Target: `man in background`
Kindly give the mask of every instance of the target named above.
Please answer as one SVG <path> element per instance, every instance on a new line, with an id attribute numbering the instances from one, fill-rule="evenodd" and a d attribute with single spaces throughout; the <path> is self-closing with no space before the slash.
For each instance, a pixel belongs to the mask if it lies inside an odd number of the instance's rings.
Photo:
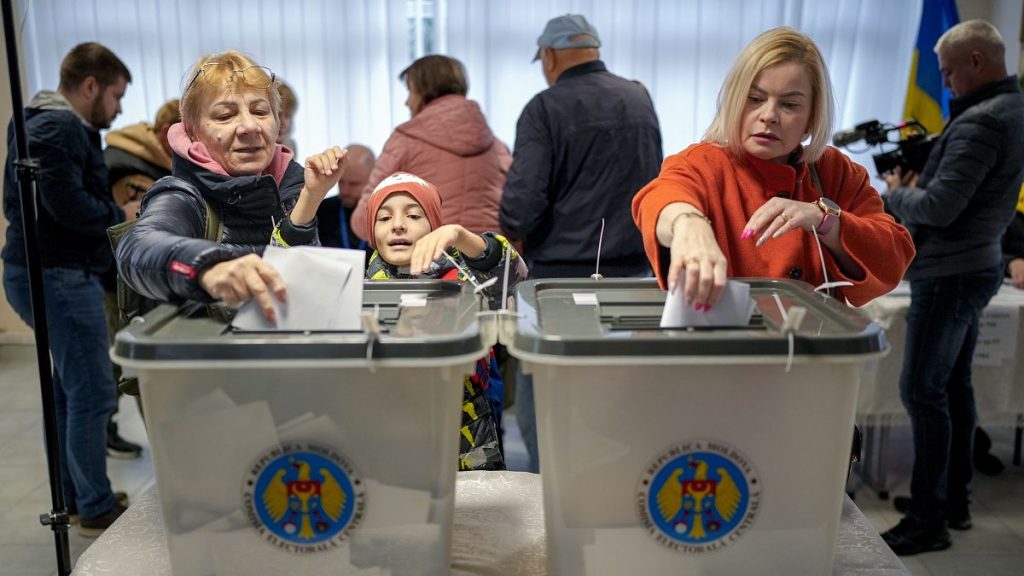
<path id="1" fill-rule="evenodd" d="M 361 144 L 350 144 L 347 148 L 348 152 L 346 159 L 347 167 L 338 185 L 338 194 L 324 199 L 320 204 L 317 214 L 318 229 L 321 243 L 324 246 L 366 250 L 367 242 L 355 235 L 351 225 L 355 209 L 363 190 L 366 186 L 375 164 L 375 156 L 371 149 Z"/>
<path id="2" fill-rule="evenodd" d="M 94 42 L 76 45 L 62 61 L 58 91 L 40 91 L 24 109 L 30 152 L 40 164 L 37 186 L 39 250 L 42 261 L 43 289 L 53 365 L 53 379 L 64 494 L 71 514 L 80 516 L 79 534 L 88 537 L 98 536 L 124 512 L 128 498 L 112 491 L 106 469 L 106 425 L 116 403 L 110 360 L 101 276 L 112 267 L 112 257 L 105 229 L 135 216 L 140 204 L 136 200 L 119 207 L 111 197 L 99 130 L 107 128 L 121 111 L 120 102 L 132 77 L 124 63 L 107 48 Z M 14 311 L 31 327 L 33 322 L 28 275 L 13 129 L 8 129 L 8 155 L 4 180 L 4 215 L 10 223 L 3 252 L 5 294 Z"/>
<path id="3" fill-rule="evenodd" d="M 949 120 L 936 142 L 920 175 L 888 173 L 887 206 L 911 232 L 918 253 L 905 275 L 911 283 L 911 303 L 907 315 L 906 345 L 900 382 L 901 398 L 911 420 L 914 448 L 910 506 L 901 522 L 881 536 L 899 556 L 948 548 L 952 544 L 947 527 L 965 531 L 973 526 L 968 506 L 972 474 L 972 452 L 976 415 L 970 369 L 979 329 L 979 316 L 1002 282 L 1004 267 L 1000 242 L 1013 216 L 1024 172 L 1024 100 L 1016 77 L 1007 75 L 1004 44 L 998 31 L 990 23 L 974 20 L 960 23 L 944 33 L 935 46 L 944 85 L 952 91 Z"/>
<path id="4" fill-rule="evenodd" d="M 658 175 L 662 158 L 662 139 L 653 101 L 642 84 L 611 74 L 600 59 L 598 31 L 582 16 L 569 14 L 551 19 L 538 39 L 534 61 L 541 60 L 543 74 L 549 86 L 526 105 L 518 121 L 512 164 L 504 186 L 499 215 L 501 229 L 510 239 L 521 242 L 531 278 L 588 277 L 598 271 L 598 244 L 602 246 L 599 272 L 604 276 L 644 276 L 650 273 L 639 232 L 631 219 L 631 200 L 638 190 Z M 517 387 L 517 416 L 531 461 L 530 471 L 538 471 L 535 419 L 533 412 L 532 379 L 520 375 Z"/>
<path id="5" fill-rule="evenodd" d="M 589 277 L 595 270 L 603 218 L 604 226 L 600 271 L 604 276 L 635 276 L 649 273 L 640 234 L 631 218 L 630 204 L 635 193 L 658 175 L 663 156 L 659 122 L 651 98 L 642 84 L 611 74 L 600 59 L 598 31 L 581 15 L 564 15 L 550 20 L 537 42 L 538 48 L 534 61 L 540 60 L 544 77 L 550 87 L 535 96 L 524 109 L 518 121 L 513 160 L 503 192 L 500 213 L 500 226 L 510 239 L 523 241 L 524 255 L 533 277 Z"/>

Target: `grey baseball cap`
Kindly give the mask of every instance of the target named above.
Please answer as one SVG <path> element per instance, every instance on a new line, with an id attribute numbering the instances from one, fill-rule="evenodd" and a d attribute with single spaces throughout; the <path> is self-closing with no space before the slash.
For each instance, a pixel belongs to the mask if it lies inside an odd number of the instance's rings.
<path id="1" fill-rule="evenodd" d="M 567 14 L 552 19 L 548 21 L 542 34 L 537 41 L 538 48 L 533 61 L 539 60 L 542 48 L 551 48 L 555 50 L 574 48 L 599 48 L 601 44 L 597 30 L 582 15 L 574 14 Z M 573 40 L 572 37 L 584 35 L 584 37 Z"/>

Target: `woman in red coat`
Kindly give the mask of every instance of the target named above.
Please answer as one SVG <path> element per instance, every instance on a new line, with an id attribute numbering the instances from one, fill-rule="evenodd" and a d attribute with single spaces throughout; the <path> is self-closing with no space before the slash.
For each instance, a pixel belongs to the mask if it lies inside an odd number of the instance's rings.
<path id="1" fill-rule="evenodd" d="M 828 73 L 819 50 L 809 37 L 790 28 L 777 28 L 760 35 L 747 46 L 732 67 L 721 89 L 716 117 L 702 141 L 665 160 L 660 175 L 638 193 L 633 202 L 633 217 L 643 236 L 646 253 L 662 286 L 672 290 L 682 281 L 687 301 L 697 310 L 708 310 L 716 303 L 729 276 L 800 278 L 816 286 L 827 282 L 849 282 L 836 295 L 858 306 L 893 289 L 916 254 L 909 233 L 888 215 L 865 170 L 828 144 L 833 118 L 833 97 Z"/>
<path id="2" fill-rule="evenodd" d="M 406 83 L 409 93 L 406 103 L 412 114 L 412 119 L 398 126 L 385 145 L 353 214 L 365 213 L 369 195 L 384 178 L 396 172 L 413 173 L 431 182 L 439 189 L 442 199 L 442 221 L 448 224 L 458 224 L 475 233 L 499 230 L 498 215 L 502 190 L 512 159 L 507 147 L 493 135 L 477 103 L 466 98 L 468 84 L 463 66 L 458 60 L 443 55 L 431 55 L 419 59 L 400 73 L 399 78 Z M 368 239 L 373 230 L 365 230 L 365 219 L 353 218 L 353 230 L 360 238 Z"/>

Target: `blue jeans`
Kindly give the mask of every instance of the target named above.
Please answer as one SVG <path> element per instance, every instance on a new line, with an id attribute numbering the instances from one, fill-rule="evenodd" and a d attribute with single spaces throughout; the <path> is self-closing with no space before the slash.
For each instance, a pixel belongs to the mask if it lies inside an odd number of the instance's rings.
<path id="1" fill-rule="evenodd" d="M 106 439 L 107 421 L 116 404 L 116 395 L 109 357 L 103 289 L 97 277 L 81 270 L 62 268 L 43 268 L 43 287 L 53 369 L 53 380 L 64 492 L 67 504 L 84 518 L 90 518 L 104 514 L 113 507 L 115 500 L 107 475 L 106 460 Z M 29 326 L 33 326 L 27 268 L 6 263 L 4 267 L 4 285 L 8 301 L 16 312 Z"/>
<path id="2" fill-rule="evenodd" d="M 971 363 L 977 340 L 980 314 L 1000 286 L 1002 279 L 1001 266 L 977 272 L 913 281 L 911 285 L 911 303 L 907 315 L 906 347 L 900 383 L 901 398 L 911 420 L 915 456 L 911 484 L 912 503 L 907 515 L 912 519 L 933 526 L 944 524 L 947 513 L 959 516 L 966 513 L 969 485 L 972 478 L 972 449 L 976 415 L 971 375 Z"/>

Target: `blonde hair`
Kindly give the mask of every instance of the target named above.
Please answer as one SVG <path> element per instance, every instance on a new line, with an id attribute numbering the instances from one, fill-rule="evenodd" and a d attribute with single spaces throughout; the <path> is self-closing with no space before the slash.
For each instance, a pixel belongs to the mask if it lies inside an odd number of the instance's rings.
<path id="1" fill-rule="evenodd" d="M 793 62 L 803 65 L 809 76 L 812 88 L 811 107 L 808 129 L 811 139 L 809 145 L 804 148 L 801 160 L 810 163 L 817 161 L 825 151 L 832 131 L 834 115 L 834 102 L 831 82 L 821 53 L 810 37 L 789 27 L 778 27 L 763 33 L 746 46 L 731 68 L 719 92 L 716 116 L 704 135 L 704 140 L 726 146 L 738 157 L 742 157 L 743 153 L 741 133 L 744 110 L 751 86 L 758 75 L 767 68 L 781 64 Z"/>
<path id="2" fill-rule="evenodd" d="M 201 117 L 200 106 L 209 98 L 219 93 L 231 83 L 236 89 L 249 90 L 261 90 L 248 85 L 242 75 L 233 71 L 260 65 L 247 55 L 235 50 L 230 50 L 223 53 L 204 55 L 194 64 L 187 77 L 187 82 L 180 102 L 181 118 L 187 133 L 193 135 L 192 129 Z M 262 68 L 251 73 L 270 83 L 267 93 L 275 120 L 279 119 L 281 100 L 279 89 L 280 81 L 268 75 Z M 225 66 L 209 66 L 204 69 L 205 65 L 214 63 L 222 64 Z"/>
<path id="3" fill-rule="evenodd" d="M 164 126 L 171 125 L 180 121 L 181 115 L 179 99 L 175 98 L 164 103 L 158 110 L 155 116 L 154 123 L 154 129 L 158 129 Z"/>

